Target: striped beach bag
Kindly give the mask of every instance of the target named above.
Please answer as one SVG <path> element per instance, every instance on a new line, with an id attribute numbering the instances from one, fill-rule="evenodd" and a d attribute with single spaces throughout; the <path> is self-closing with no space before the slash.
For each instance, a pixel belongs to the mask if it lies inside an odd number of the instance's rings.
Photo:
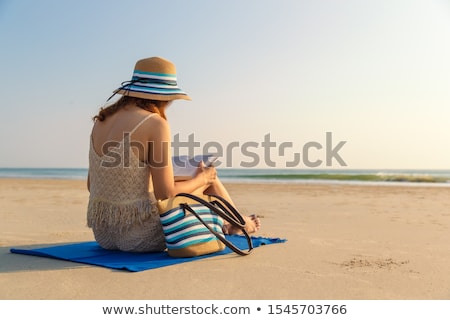
<path id="1" fill-rule="evenodd" d="M 216 195 L 197 195 L 185 193 L 181 193 L 172 198 L 166 199 L 158 202 L 158 207 L 163 230 L 169 255 L 173 257 L 191 257 L 208 254 L 221 251 L 228 247 L 236 253 L 240 255 L 247 255 L 252 251 L 253 247 L 251 238 L 245 230 L 245 221 L 237 210 L 227 201 L 221 197 Z M 240 229 L 245 237 L 247 238 L 248 248 L 244 249 L 240 249 L 225 238 L 222 229 L 225 220 L 236 228 Z"/>

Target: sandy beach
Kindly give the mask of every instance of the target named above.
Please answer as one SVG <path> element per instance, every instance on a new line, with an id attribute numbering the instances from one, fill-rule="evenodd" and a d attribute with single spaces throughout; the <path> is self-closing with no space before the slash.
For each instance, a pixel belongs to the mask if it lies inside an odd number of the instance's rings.
<path id="1" fill-rule="evenodd" d="M 76 180 L 48 180 L 0 179 L 0 299 L 145 299 L 171 300 L 176 299 L 244 299 L 285 300 L 312 299 L 316 300 L 391 299 L 450 299 L 450 187 L 350 185 L 336 184 L 226 184 L 237 205 L 244 214 L 260 214 L 263 226 L 256 235 L 285 238 L 288 242 L 257 248 L 250 256 L 240 257 L 234 254 L 135 273 L 56 260 L 9 253 L 10 248 L 34 247 L 94 240 L 91 231 L 87 228 L 85 214 L 88 198 L 85 181 Z"/>

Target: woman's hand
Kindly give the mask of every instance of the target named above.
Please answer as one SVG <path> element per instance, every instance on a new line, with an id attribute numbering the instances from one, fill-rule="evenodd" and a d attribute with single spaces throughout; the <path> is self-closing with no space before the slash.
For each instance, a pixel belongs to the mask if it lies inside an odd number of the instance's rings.
<path id="1" fill-rule="evenodd" d="M 201 161 L 198 167 L 196 176 L 201 177 L 203 177 L 204 185 L 210 186 L 209 185 L 213 184 L 217 176 L 217 172 L 215 167 L 211 166 L 207 167 L 204 165 L 203 161 Z"/>

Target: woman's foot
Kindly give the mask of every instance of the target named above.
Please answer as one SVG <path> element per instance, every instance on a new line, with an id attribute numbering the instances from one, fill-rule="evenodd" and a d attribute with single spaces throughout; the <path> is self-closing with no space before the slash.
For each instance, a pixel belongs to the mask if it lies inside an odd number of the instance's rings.
<path id="1" fill-rule="evenodd" d="M 258 216 L 254 214 L 253 215 L 247 216 L 242 216 L 245 221 L 245 229 L 250 235 L 250 233 L 254 233 L 259 230 L 261 226 L 261 222 Z M 223 230 L 224 234 L 242 234 L 242 230 L 234 226 L 233 226 L 227 222 L 224 223 Z"/>

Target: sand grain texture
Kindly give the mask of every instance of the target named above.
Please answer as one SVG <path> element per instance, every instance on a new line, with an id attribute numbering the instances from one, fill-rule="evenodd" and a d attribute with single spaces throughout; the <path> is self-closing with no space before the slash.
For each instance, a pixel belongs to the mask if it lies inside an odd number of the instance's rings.
<path id="1" fill-rule="evenodd" d="M 88 196 L 84 181 L 61 180 L 0 179 L 0 299 L 159 299 L 163 300 L 182 299 L 268 299 L 296 300 L 301 299 L 450 299 L 450 188 L 431 187 L 372 186 L 329 184 L 227 184 L 229 191 L 243 214 L 258 213 L 262 218 L 263 227 L 257 235 L 286 238 L 288 242 L 258 248 L 248 257 L 230 255 L 141 272 L 133 273 L 49 259 L 8 253 L 11 247 L 40 247 L 54 244 L 92 241 L 93 237 L 85 219 Z"/>

